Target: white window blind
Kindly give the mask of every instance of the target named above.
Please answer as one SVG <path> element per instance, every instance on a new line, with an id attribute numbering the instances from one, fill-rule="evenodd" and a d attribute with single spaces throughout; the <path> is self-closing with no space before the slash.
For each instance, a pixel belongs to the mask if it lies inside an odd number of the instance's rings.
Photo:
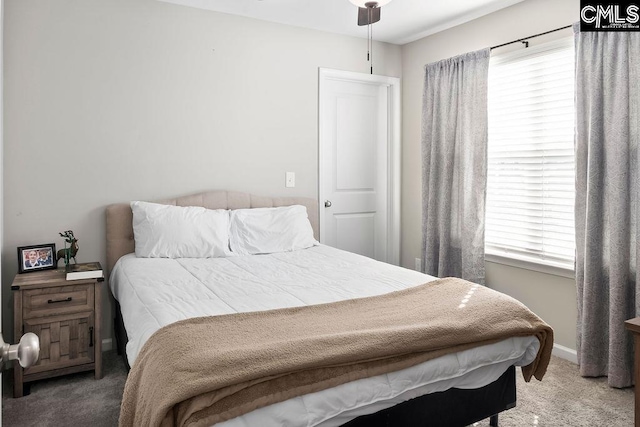
<path id="1" fill-rule="evenodd" d="M 575 252 L 574 217 L 575 174 L 574 147 L 574 50 L 572 37 L 546 44 L 492 57 L 489 70 L 488 111 L 488 170 L 485 247 L 487 253 L 550 265 L 573 269 Z"/>

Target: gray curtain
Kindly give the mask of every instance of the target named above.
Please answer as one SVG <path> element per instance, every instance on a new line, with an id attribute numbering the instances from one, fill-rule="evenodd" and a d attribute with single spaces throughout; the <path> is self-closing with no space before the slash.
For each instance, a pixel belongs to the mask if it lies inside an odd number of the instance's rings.
<path id="1" fill-rule="evenodd" d="M 608 376 L 609 386 L 624 387 L 633 385 L 633 353 L 632 338 L 624 326 L 624 321 L 639 314 L 638 283 L 637 270 L 639 258 L 638 196 L 640 191 L 638 177 L 639 113 L 640 95 L 638 84 L 640 77 L 640 32 L 580 32 L 577 24 L 575 29 L 576 57 L 576 239 L 576 276 L 578 311 L 577 348 L 581 375 L 586 376 Z"/>
<path id="2" fill-rule="evenodd" d="M 422 254 L 423 268 L 426 273 L 438 277 L 453 276 L 484 284 L 484 244 L 487 153 L 487 86 L 490 49 L 486 49 L 426 65 L 423 99 L 422 138 L 422 233 L 423 237 Z"/>

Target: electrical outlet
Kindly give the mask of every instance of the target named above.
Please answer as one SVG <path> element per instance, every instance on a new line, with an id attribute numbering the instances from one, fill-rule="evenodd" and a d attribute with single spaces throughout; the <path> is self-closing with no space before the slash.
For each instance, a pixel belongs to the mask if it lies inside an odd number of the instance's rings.
<path id="1" fill-rule="evenodd" d="M 286 172 L 286 176 L 285 187 L 290 188 L 296 187 L 295 186 L 295 173 L 293 172 Z"/>
<path id="2" fill-rule="evenodd" d="M 420 258 L 415 258 L 415 270 L 420 272 L 422 271 L 421 260 Z"/>

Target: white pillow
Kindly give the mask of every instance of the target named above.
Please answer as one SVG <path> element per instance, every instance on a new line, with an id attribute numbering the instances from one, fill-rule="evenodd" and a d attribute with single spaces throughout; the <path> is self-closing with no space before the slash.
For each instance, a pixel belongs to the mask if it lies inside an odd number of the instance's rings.
<path id="1" fill-rule="evenodd" d="M 222 257 L 230 254 L 228 245 L 229 239 L 229 210 L 212 210 L 201 207 L 184 207 L 144 202 L 134 200 L 131 204 L 133 215 L 133 226 L 135 242 L 135 252 L 137 257 L 160 258 L 199 258 Z"/>
<path id="2" fill-rule="evenodd" d="M 240 209 L 231 211 L 230 243 L 231 251 L 239 255 L 262 254 L 290 251 L 307 248 L 318 244 L 313 235 L 313 230 L 308 219 L 306 208 L 300 205 L 295 205 L 286 207 L 268 208 Z"/>

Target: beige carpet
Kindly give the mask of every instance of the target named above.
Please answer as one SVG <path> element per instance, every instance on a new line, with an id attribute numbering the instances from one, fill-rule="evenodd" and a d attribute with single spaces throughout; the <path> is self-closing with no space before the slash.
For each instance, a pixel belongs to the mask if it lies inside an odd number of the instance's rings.
<path id="1" fill-rule="evenodd" d="M 542 382 L 535 380 L 524 384 L 521 373 L 517 371 L 518 385 L 518 407 L 500 414 L 500 427 L 582 426 L 606 427 L 633 427 L 633 389 L 618 390 L 609 388 L 606 384 L 606 379 L 587 379 L 579 377 L 577 366 L 569 362 L 553 357 L 547 374 Z M 42 426 L 73 427 L 90 426 L 103 427 L 116 426 L 126 374 L 122 361 L 114 351 L 104 353 L 104 379 L 95 382 L 91 373 L 84 373 L 33 383 L 30 395 L 19 399 L 11 398 L 10 371 L 5 371 L 2 405 L 2 416 L 3 426 Z M 475 425 L 485 426 L 489 424 L 487 420 Z"/>
<path id="2" fill-rule="evenodd" d="M 608 386 L 605 378 L 583 378 L 579 375 L 577 365 L 553 356 L 548 371 L 542 382 L 532 379 L 531 383 L 525 383 L 518 369 L 517 374 L 517 407 L 500 414 L 500 427 L 580 426 L 607 427 L 632 427 L 634 423 L 634 399 L 633 388 L 621 389 L 613 389 Z M 488 425 L 487 421 L 475 425 L 483 426 Z"/>

